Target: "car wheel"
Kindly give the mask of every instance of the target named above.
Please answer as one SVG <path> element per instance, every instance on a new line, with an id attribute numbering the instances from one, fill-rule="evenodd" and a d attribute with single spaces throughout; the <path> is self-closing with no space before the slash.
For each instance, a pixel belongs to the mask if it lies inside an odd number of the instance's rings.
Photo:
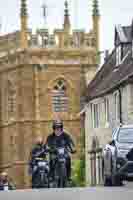
<path id="1" fill-rule="evenodd" d="M 112 177 L 112 185 L 115 186 L 123 186 L 123 182 L 121 177 L 119 176 L 116 176 Z"/>

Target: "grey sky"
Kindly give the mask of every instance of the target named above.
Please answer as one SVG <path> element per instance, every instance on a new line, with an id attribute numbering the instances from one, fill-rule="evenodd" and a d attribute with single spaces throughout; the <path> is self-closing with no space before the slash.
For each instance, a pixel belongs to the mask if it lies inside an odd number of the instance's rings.
<path id="1" fill-rule="evenodd" d="M 113 49 L 114 32 L 114 28 L 115 24 L 130 25 L 133 17 L 133 0 L 99 0 L 99 4 L 101 16 L 100 29 L 100 35 L 101 50 L 106 49 Z M 44 2 L 46 2 L 48 6 L 48 15 L 47 22 L 48 20 L 48 25 L 51 29 L 60 27 L 63 21 L 64 7 L 64 0 L 28 0 L 29 26 L 31 28 L 38 28 L 43 27 L 43 22 L 42 13 L 41 7 Z M 88 32 L 92 25 L 91 15 L 92 7 L 92 0 L 68 0 L 69 2 L 70 12 L 71 16 L 71 20 L 73 27 L 86 29 Z M 2 24 L 1 32 L 4 33 L 11 32 L 19 28 L 19 14 L 20 0 L 1 0 L 0 9 L 0 16 Z"/>

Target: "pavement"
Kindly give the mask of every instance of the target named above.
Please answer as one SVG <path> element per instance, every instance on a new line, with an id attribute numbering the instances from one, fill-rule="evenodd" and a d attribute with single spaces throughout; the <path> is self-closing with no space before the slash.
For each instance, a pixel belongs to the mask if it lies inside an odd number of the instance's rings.
<path id="1" fill-rule="evenodd" d="M 111 200 L 113 199 L 114 200 L 118 199 L 123 200 L 127 199 L 129 200 L 133 199 L 133 187 L 131 187 L 131 188 L 126 185 L 125 187 L 96 187 L 78 188 L 74 188 L 58 189 L 54 189 L 28 190 L 21 190 L 0 192 L 0 200 L 105 200 L 103 199 Z"/>

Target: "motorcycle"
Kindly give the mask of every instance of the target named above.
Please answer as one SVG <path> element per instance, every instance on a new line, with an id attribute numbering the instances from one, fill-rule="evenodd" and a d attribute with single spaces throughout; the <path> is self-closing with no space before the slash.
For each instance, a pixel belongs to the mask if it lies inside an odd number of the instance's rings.
<path id="1" fill-rule="evenodd" d="M 50 169 L 48 160 L 45 158 L 36 157 L 35 159 L 35 163 L 36 163 L 34 167 L 33 168 L 33 181 L 32 179 L 33 184 L 33 188 L 49 188 L 49 173 Z"/>
<path id="2" fill-rule="evenodd" d="M 67 186 L 67 175 L 66 160 L 68 156 L 68 151 L 67 149 L 63 147 L 60 147 L 56 149 L 55 167 L 54 170 L 54 187 L 61 188 L 63 188 Z"/>

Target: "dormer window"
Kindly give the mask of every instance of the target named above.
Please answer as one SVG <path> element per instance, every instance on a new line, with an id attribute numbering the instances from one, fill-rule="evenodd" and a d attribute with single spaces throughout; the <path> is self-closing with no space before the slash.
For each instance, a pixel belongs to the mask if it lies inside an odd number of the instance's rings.
<path id="1" fill-rule="evenodd" d="M 117 45 L 116 52 L 116 66 L 118 66 L 121 62 L 121 56 L 122 52 L 121 45 L 119 45 L 118 47 Z"/>

